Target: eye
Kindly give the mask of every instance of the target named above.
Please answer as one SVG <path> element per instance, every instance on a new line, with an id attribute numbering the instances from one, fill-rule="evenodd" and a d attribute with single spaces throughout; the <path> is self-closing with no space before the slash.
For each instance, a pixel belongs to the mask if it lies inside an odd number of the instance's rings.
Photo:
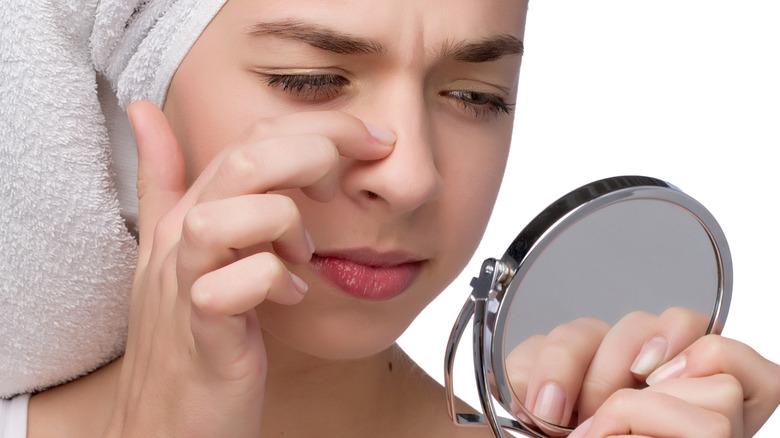
<path id="1" fill-rule="evenodd" d="M 332 74 L 263 74 L 265 81 L 268 86 L 278 88 L 296 97 L 306 100 L 313 100 L 311 101 L 332 99 L 338 95 L 342 88 L 349 85 L 349 80 L 341 76 Z"/>
<path id="2" fill-rule="evenodd" d="M 455 90 L 456 91 L 444 91 L 439 94 L 442 96 L 452 98 L 462 107 L 473 112 L 476 118 L 484 118 L 491 115 L 497 117 L 502 114 L 511 114 L 514 109 L 514 105 L 506 103 L 504 99 L 491 93 Z"/>

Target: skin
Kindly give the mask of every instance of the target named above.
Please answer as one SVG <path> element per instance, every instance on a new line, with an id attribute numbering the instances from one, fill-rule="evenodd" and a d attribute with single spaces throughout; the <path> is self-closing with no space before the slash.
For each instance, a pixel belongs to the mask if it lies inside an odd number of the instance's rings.
<path id="1" fill-rule="evenodd" d="M 483 13 L 480 6 L 463 4 L 461 12 L 430 25 L 438 8 L 433 3 L 424 7 L 411 2 L 370 6 L 374 13 L 343 13 L 354 5 L 335 6 L 320 2 L 279 3 L 235 0 L 225 6 L 184 60 L 172 81 L 164 110 L 183 149 L 189 181 L 194 179 L 224 146 L 251 129 L 254 134 L 267 129 L 260 120 L 300 111 L 339 110 L 390 130 L 398 137 L 389 156 L 380 160 L 359 160 L 341 156 L 338 175 L 328 176 L 330 197 L 325 204 L 296 189 L 282 192 L 294 201 L 319 254 L 352 248 L 370 248 L 380 251 L 401 250 L 425 261 L 425 267 L 411 288 L 389 302 L 366 303 L 345 296 L 302 265 L 288 263 L 288 268 L 311 286 L 306 300 L 293 307 L 265 303 L 258 309 L 263 329 L 300 350 L 331 358 L 362 357 L 382 350 L 392 344 L 414 317 L 458 274 L 476 248 L 490 214 L 505 165 L 513 118 L 504 113 L 475 118 L 473 108 L 463 108 L 463 101 L 439 95 L 448 90 L 470 90 L 494 93 L 513 104 L 520 56 L 514 54 L 490 63 L 462 63 L 443 58 L 439 52 L 449 42 L 471 41 L 502 34 L 521 36 L 525 10 L 504 0 Z M 297 11 L 291 17 L 319 17 L 327 26 L 357 36 L 369 36 L 385 47 L 384 53 L 364 55 L 336 55 L 298 41 L 270 36 L 246 37 L 246 29 L 258 21 L 276 23 L 291 19 L 290 9 Z M 351 82 L 331 98 L 308 99 L 265 85 L 267 75 L 302 70 L 345 75 Z M 344 124 L 331 114 L 294 116 L 283 134 L 319 134 L 326 127 Z M 293 152 L 277 159 L 299 159 Z M 499 10 L 516 11 L 500 18 Z M 451 26 L 452 21 L 466 21 L 460 26 Z M 419 30 L 419 21 L 425 22 L 424 33 Z M 366 20 L 365 15 L 376 15 L 376 20 Z"/>
<path id="2" fill-rule="evenodd" d="M 164 109 L 139 101 L 128 108 L 139 149 L 139 261 L 132 293 L 127 351 L 123 358 L 86 377 L 32 397 L 28 436 L 229 436 L 233 437 L 314 436 L 489 436 L 484 428 L 456 428 L 447 417 L 443 390 L 393 344 L 414 317 L 457 275 L 473 253 L 487 222 L 502 177 L 511 135 L 512 117 L 500 108 L 514 102 L 521 55 L 505 50 L 497 59 L 476 61 L 457 48 L 486 41 L 522 40 L 527 5 L 519 0 L 339 1 L 292 0 L 284 2 L 230 0 L 195 43 L 173 78 Z M 728 360 L 745 346 L 729 342 L 713 357 L 698 342 L 687 350 L 687 367 L 671 379 L 686 379 L 682 385 L 658 384 L 651 391 L 615 392 L 595 414 L 589 437 L 640 430 L 651 437 L 659 421 L 648 421 L 644 413 L 689 412 L 671 425 L 677 436 L 697 436 L 695 419 L 715 417 L 741 437 L 743 412 L 761 421 L 777 404 L 779 390 L 757 395 L 753 380 L 777 375 L 777 367 L 753 355 L 745 362 L 757 370 L 755 378 Z M 309 259 L 356 249 L 369 250 L 374 258 L 399 253 L 418 262 L 420 272 L 401 294 L 386 300 L 367 300 L 348 295 L 314 272 Z M 323 29 L 330 35 L 369 43 L 361 53 L 338 54 L 289 33 Z M 742 387 L 753 395 L 754 405 L 741 404 Z M 712 392 L 728 392 L 713 405 Z"/>
<path id="3" fill-rule="evenodd" d="M 506 109 L 514 103 L 520 60 L 517 46 L 478 63 L 458 49 L 492 39 L 522 40 L 526 7 L 514 0 L 492 2 L 489 8 L 470 2 L 386 2 L 371 4 L 368 12 L 360 2 L 264 2 L 230 0 L 203 33 L 173 76 L 163 114 L 141 103 L 128 109 L 139 146 L 139 263 L 131 303 L 131 323 L 126 356 L 100 372 L 35 398 L 31 406 L 31 437 L 41 430 L 71 430 L 73 435 L 144 436 L 165 431 L 188 436 L 365 435 L 403 436 L 424 431 L 433 436 L 473 435 L 475 430 L 455 428 L 447 417 L 443 390 L 404 356 L 394 343 L 413 318 L 463 269 L 484 231 L 505 167 L 513 119 Z M 362 300 L 343 293 L 310 269 L 308 234 L 317 254 L 369 249 L 374 254 L 400 253 L 419 262 L 419 273 L 398 297 L 379 301 Z M 292 22 L 378 42 L 383 49 L 367 54 L 336 54 L 287 37 L 247 34 L 254 24 Z M 269 77 L 294 74 L 337 75 L 350 83 L 303 95 L 269 84 Z M 72 420 L 85 415 L 58 402 L 79 391 L 95 410 L 91 428 Z M 99 386 L 115 381 L 116 392 L 98 391 Z M 301 423 L 298 412 L 308 413 Z"/>

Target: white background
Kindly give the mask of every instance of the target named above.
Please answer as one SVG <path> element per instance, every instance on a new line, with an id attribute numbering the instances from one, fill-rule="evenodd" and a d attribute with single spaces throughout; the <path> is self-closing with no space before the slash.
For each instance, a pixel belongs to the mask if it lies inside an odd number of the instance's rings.
<path id="1" fill-rule="evenodd" d="M 746 342 L 768 358 L 780 363 L 780 346 L 778 322 L 780 251 L 778 192 L 780 171 L 780 6 L 777 0 L 531 0 L 513 144 L 505 181 L 483 244 L 464 274 L 427 309 L 400 340 L 402 346 L 432 375 L 441 381 L 445 343 L 457 313 L 469 293 L 468 283 L 486 257 L 500 257 L 517 232 L 546 205 L 575 187 L 600 178 L 623 174 L 643 174 L 668 180 L 699 200 L 716 216 L 728 237 L 735 269 L 734 295 L 724 335 Z M 462 347 L 456 373 L 458 394 L 475 403 L 470 351 Z M 761 438 L 780 438 L 780 412 L 756 435 Z"/>

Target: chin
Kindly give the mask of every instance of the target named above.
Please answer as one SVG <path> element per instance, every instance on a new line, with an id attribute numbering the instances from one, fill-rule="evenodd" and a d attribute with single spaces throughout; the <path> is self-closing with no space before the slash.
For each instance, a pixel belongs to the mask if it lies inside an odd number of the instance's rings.
<path id="1" fill-rule="evenodd" d="M 307 315 L 306 309 L 294 309 L 299 306 L 285 306 L 272 303 L 264 303 L 258 314 L 264 332 L 272 336 L 281 343 L 292 349 L 305 354 L 328 360 L 351 360 L 369 357 L 381 352 L 393 345 L 416 316 L 416 311 L 406 317 L 400 317 L 397 312 L 382 312 L 375 309 L 355 308 L 338 308 Z"/>

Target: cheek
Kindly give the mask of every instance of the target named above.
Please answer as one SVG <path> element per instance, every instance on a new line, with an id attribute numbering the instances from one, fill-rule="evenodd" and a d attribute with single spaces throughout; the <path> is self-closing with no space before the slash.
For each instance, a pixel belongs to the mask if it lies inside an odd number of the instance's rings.
<path id="1" fill-rule="evenodd" d="M 509 116 L 490 124 L 469 126 L 458 129 L 441 129 L 437 146 L 437 162 L 444 181 L 444 189 L 446 215 L 452 218 L 460 216 L 460 232 L 467 234 L 472 245 L 476 245 L 481 237 L 491 214 L 505 170 L 511 137 L 512 121 Z"/>
<path id="2" fill-rule="evenodd" d="M 257 119 L 274 116 L 279 113 L 260 81 L 233 61 L 224 49 L 216 49 L 213 35 L 204 33 L 182 62 L 172 80 L 163 109 L 183 150 L 187 172 L 188 183 L 192 182 L 220 151 L 236 141 Z"/>
<path id="3" fill-rule="evenodd" d="M 440 200 L 441 208 L 437 222 L 438 236 L 441 253 L 444 257 L 442 269 L 445 283 L 443 287 L 456 278 L 472 257 L 480 242 L 489 221 L 503 176 L 508 154 L 511 135 L 511 119 L 506 123 L 494 123 L 492 129 L 482 129 L 450 130 L 448 134 L 443 134 L 438 138 L 449 140 L 448 146 L 438 151 L 439 168 L 444 180 L 444 189 Z"/>

